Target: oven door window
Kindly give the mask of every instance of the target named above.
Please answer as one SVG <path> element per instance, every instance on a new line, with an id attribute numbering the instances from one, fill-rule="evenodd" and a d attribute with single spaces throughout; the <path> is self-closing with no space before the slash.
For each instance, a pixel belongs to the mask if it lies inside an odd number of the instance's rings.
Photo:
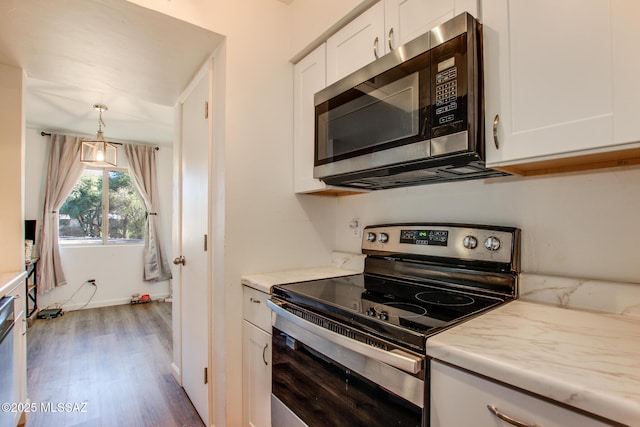
<path id="1" fill-rule="evenodd" d="M 272 392 L 279 399 L 302 420 L 311 427 L 342 426 L 360 426 L 364 427 L 383 426 L 403 426 L 420 427 L 422 423 L 422 409 L 398 397 L 354 372 L 320 354 L 299 341 L 295 341 L 274 327 L 273 332 L 273 353 Z"/>

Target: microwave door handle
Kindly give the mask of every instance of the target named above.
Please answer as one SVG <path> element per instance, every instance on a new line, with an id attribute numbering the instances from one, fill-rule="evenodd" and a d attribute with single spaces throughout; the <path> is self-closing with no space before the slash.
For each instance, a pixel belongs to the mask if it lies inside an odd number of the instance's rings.
<path id="1" fill-rule="evenodd" d="M 346 348 L 369 358 L 377 360 L 381 362 L 410 373 L 415 374 L 419 373 L 423 368 L 424 357 L 416 356 L 407 352 L 397 349 L 389 351 L 376 348 L 318 326 L 301 318 L 286 310 L 284 306 L 288 303 L 279 301 L 267 300 L 267 304 L 272 311 L 278 316 L 336 345 Z M 275 327 L 276 318 L 272 318 Z"/>

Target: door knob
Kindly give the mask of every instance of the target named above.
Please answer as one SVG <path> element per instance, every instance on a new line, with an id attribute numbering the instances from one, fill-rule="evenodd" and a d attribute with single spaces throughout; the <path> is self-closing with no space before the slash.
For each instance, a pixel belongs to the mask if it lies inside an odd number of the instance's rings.
<path id="1" fill-rule="evenodd" d="M 175 265 L 179 265 L 181 264 L 184 266 L 186 263 L 185 257 L 181 255 L 181 256 L 174 258 L 173 262 Z"/>

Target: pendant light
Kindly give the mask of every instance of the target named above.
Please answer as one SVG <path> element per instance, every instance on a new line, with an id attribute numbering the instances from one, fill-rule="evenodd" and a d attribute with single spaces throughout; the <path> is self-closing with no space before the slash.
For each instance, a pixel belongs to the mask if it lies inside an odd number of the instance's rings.
<path id="1" fill-rule="evenodd" d="M 107 106 L 100 104 L 96 104 L 92 107 L 99 112 L 98 129 L 95 140 L 82 140 L 81 157 L 81 162 L 96 167 L 113 167 L 117 166 L 117 147 L 109 142 L 105 141 L 102 128 L 105 124 L 102 117 L 102 113 L 108 110 Z"/>

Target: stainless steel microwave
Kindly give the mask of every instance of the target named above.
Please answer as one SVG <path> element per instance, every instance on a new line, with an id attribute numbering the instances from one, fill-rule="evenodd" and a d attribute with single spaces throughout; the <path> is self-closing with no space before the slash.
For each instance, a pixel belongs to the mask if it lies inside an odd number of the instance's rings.
<path id="1" fill-rule="evenodd" d="M 374 190 L 457 180 L 464 180 L 507 175 L 503 172 L 486 168 L 484 160 L 484 134 L 482 56 L 482 28 L 478 21 L 467 13 L 463 13 L 404 45 L 315 94 L 315 144 L 314 177 L 323 180 L 326 184 Z"/>

